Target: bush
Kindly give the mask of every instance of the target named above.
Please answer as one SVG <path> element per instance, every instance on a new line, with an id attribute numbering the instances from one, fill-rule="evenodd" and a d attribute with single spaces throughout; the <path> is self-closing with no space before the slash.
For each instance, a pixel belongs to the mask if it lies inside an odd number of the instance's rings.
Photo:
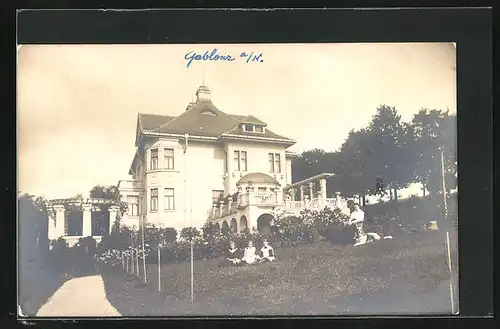
<path id="1" fill-rule="evenodd" d="M 284 211 L 280 211 L 273 214 L 275 218 L 274 223 L 271 227 L 272 236 L 271 239 L 271 243 L 278 247 L 291 247 L 299 244 L 315 242 L 317 236 L 317 231 L 313 221 L 308 221 L 304 215 L 300 214 L 297 216 L 289 214 Z"/>
<path id="2" fill-rule="evenodd" d="M 49 253 L 49 259 L 52 266 L 55 270 L 61 273 L 67 271 L 69 265 L 70 257 L 68 245 L 65 239 L 61 237 L 55 241 L 52 248 Z"/>
<path id="3" fill-rule="evenodd" d="M 301 215 L 305 218 L 307 223 L 313 223 L 319 235 L 327 239 L 334 244 L 349 244 L 353 242 L 357 230 L 354 225 L 348 225 L 349 220 L 349 216 L 345 214 L 339 209 L 333 209 L 326 207 L 319 211 L 306 209 L 301 212 Z"/>
<path id="4" fill-rule="evenodd" d="M 191 239 L 196 240 L 198 240 L 202 238 L 202 234 L 201 233 L 197 228 L 193 227 L 186 227 L 181 230 L 180 238 L 184 240 L 191 241 Z"/>

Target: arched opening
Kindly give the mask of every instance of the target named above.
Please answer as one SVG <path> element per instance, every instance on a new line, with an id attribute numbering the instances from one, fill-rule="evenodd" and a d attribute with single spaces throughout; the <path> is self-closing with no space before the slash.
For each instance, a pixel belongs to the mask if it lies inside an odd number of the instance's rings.
<path id="1" fill-rule="evenodd" d="M 225 219 L 222 224 L 221 232 L 223 235 L 227 235 L 230 231 L 230 229 L 227 221 Z"/>
<path id="2" fill-rule="evenodd" d="M 237 227 L 237 222 L 235 218 L 232 218 L 231 221 L 230 229 L 232 233 L 236 233 L 238 232 Z"/>
<path id="3" fill-rule="evenodd" d="M 257 222 L 257 228 L 260 233 L 264 235 L 271 235 L 271 231 L 270 228 L 271 224 L 274 219 L 274 217 L 270 214 L 265 213 L 258 217 Z"/>
<path id="4" fill-rule="evenodd" d="M 220 228 L 221 230 L 219 223 L 217 223 L 216 222 L 215 227 L 218 232 L 220 232 Z"/>
<path id="5" fill-rule="evenodd" d="M 242 215 L 244 216 L 241 216 L 240 221 L 240 232 L 244 232 L 247 228 L 248 230 L 248 222 L 246 216 Z"/>

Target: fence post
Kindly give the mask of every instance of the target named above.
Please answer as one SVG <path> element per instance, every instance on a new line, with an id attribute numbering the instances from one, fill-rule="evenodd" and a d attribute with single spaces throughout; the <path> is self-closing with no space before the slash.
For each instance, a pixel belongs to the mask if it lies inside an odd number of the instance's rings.
<path id="1" fill-rule="evenodd" d="M 140 279 L 140 275 L 139 260 L 139 252 L 137 248 L 136 253 L 136 269 L 137 275 Z"/>
<path id="2" fill-rule="evenodd" d="M 134 252 L 132 248 L 131 250 L 131 273 L 134 274 L 135 274 L 135 270 L 134 268 L 135 266 L 135 262 L 133 256 L 134 258 Z"/>
<path id="3" fill-rule="evenodd" d="M 157 251 L 158 260 L 157 258 L 158 264 L 158 269 L 157 267 L 158 275 L 158 292 L 161 292 L 161 252 L 162 244 L 159 244 L 158 247 L 158 253 Z"/>

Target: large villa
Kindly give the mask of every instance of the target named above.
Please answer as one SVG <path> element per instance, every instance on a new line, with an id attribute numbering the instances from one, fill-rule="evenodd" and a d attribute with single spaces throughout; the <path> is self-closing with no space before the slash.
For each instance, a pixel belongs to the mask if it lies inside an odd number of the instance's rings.
<path id="1" fill-rule="evenodd" d="M 196 102 L 188 104 L 184 112 L 177 116 L 150 114 L 138 114 L 135 142 L 136 150 L 129 170 L 132 180 L 119 180 L 118 187 L 121 199 L 128 203 L 128 212 L 120 219 L 120 224 L 138 228 L 143 222 L 162 227 L 171 227 L 179 230 L 189 226 L 201 228 L 208 220 L 218 227 L 238 232 L 248 229 L 264 230 L 273 219 L 272 210 L 284 209 L 294 214 L 305 207 L 339 206 L 340 196 L 326 199 L 326 181 L 332 174 L 326 173 L 315 176 L 300 182 L 292 183 L 292 159 L 295 155 L 286 149 L 295 144 L 294 140 L 276 133 L 263 121 L 251 115 L 236 115 L 223 112 L 212 103 L 210 90 L 205 86 L 200 86 L 196 93 Z M 112 206 L 105 216 L 105 225 L 93 224 L 92 209 L 96 208 L 92 200 L 85 205 L 81 218 L 82 224 L 75 226 L 83 229 L 70 233 L 60 221 L 68 222 L 62 215 L 63 205 L 51 202 L 53 210 L 54 229 L 49 225 L 49 240 L 62 236 L 66 238 L 92 235 L 99 237 L 107 233 L 116 216 L 116 208 Z M 93 227 L 106 227 L 98 231 L 94 232 Z"/>

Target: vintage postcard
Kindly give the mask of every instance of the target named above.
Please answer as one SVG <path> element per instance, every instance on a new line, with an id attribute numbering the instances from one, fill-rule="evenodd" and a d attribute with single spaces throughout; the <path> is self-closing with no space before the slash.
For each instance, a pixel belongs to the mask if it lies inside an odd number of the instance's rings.
<path id="1" fill-rule="evenodd" d="M 20 45 L 17 56 L 19 227 L 20 236 L 18 302 L 22 315 L 42 317 L 111 316 L 407 315 L 458 314 L 457 174 L 456 133 L 456 48 L 454 43 L 294 43 L 290 44 L 140 44 Z"/>

